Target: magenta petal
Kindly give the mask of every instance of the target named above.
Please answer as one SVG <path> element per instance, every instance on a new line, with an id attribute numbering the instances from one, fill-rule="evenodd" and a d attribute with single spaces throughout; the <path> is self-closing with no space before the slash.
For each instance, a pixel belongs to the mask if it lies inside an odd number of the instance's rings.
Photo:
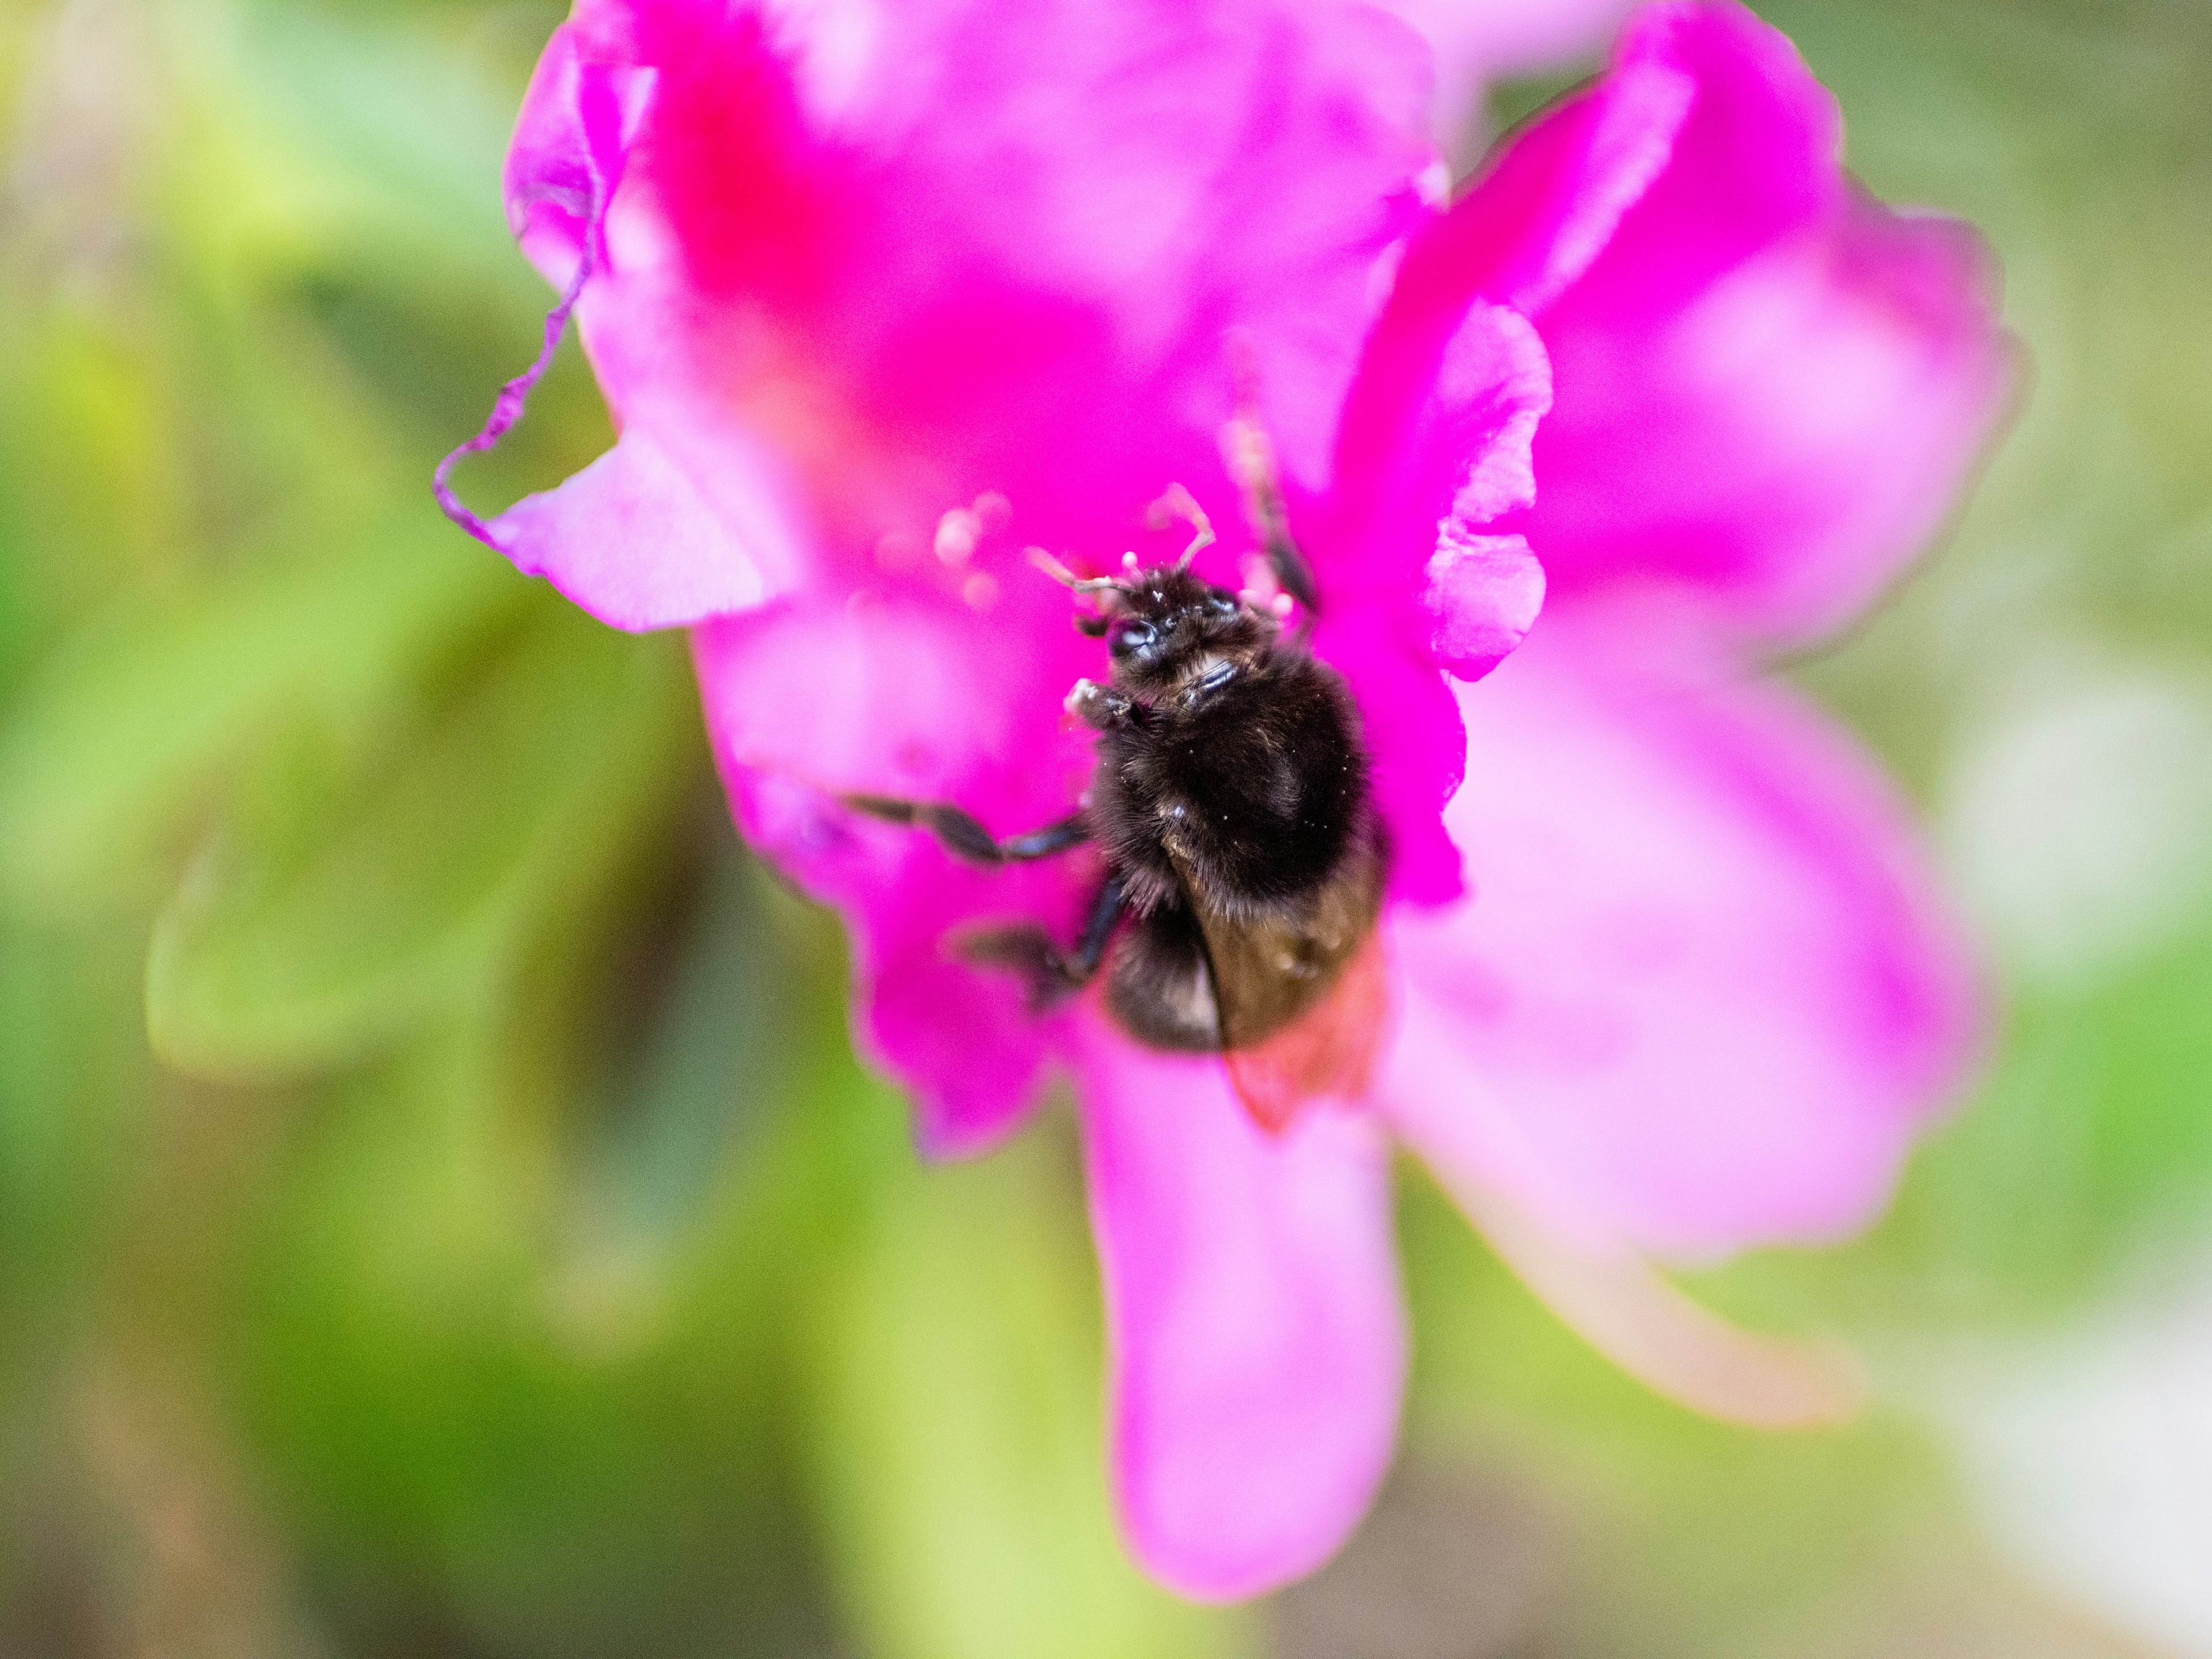
<path id="1" fill-rule="evenodd" d="M 714 749 L 748 839 L 808 892 L 842 911 L 854 933 L 858 1036 L 870 1056 L 915 1091 L 919 1142 L 935 1156 L 983 1151 L 1018 1121 L 1030 1103 L 1053 1026 L 1033 1018 L 1012 976 L 967 965 L 954 951 L 956 932 L 966 923 L 1033 920 L 1073 935 L 1097 872 L 1082 855 L 1002 871 L 978 870 L 953 860 L 927 835 L 867 819 L 838 804 L 841 791 L 957 802 L 1002 836 L 1038 827 L 1072 811 L 1091 763 L 1086 743 L 1062 726 L 1051 654 L 1011 662 L 993 649 L 992 617 L 921 597 L 863 605 L 788 600 L 748 617 L 720 620 L 695 631 L 695 655 Z"/>
<path id="2" fill-rule="evenodd" d="M 596 263 L 605 264 L 604 218 L 622 179 L 658 78 L 652 69 L 602 59 L 576 27 L 564 24 L 552 34 L 526 93 L 505 165 L 503 191 L 510 227 L 529 256 L 556 289 L 569 289 L 587 252 Z"/>
<path id="3" fill-rule="evenodd" d="M 579 17 L 597 52 L 654 70 L 655 91 L 607 229 L 612 267 L 581 304 L 586 345 L 626 430 L 648 408 L 664 435 L 689 410 L 771 441 L 791 467 L 836 580 L 851 580 L 884 536 L 927 542 L 940 515 L 988 492 L 1011 501 L 1019 538 L 1109 560 L 1169 483 L 1184 482 L 1229 529 L 1241 521 L 1219 468 L 1217 441 L 1246 369 L 1261 412 L 1293 477 L 1317 484 L 1336 408 L 1378 296 L 1377 264 L 1420 215 L 1432 154 L 1419 132 L 1427 53 L 1396 21 L 1352 6 L 1285 8 L 1253 0 L 1098 7 L 1068 0 L 1005 8 L 959 0 L 860 0 L 830 13 L 655 0 L 603 0 Z"/>
<path id="4" fill-rule="evenodd" d="M 1441 902 L 1461 891 L 1460 858 L 1442 831 L 1439 813 L 1464 776 L 1464 733 L 1438 668 L 1466 679 L 1479 678 L 1514 647 L 1534 621 L 1545 596 L 1545 573 L 1516 528 L 1534 494 L 1530 443 L 1551 398 L 1548 366 L 1534 330 L 1517 314 L 1460 297 L 1454 309 L 1407 312 L 1394 305 L 1370 339 L 1338 433 L 1335 492 L 1321 508 L 1310 550 L 1329 604 L 1314 647 L 1345 675 L 1364 714 L 1377 799 L 1391 837 L 1394 895 L 1417 902 Z"/>
<path id="5" fill-rule="evenodd" d="M 1054 1026 L 1032 1016 L 1013 977 L 969 966 L 951 952 L 947 936 L 963 923 L 983 918 L 1044 917 L 1072 935 L 1079 922 L 1034 873 L 1009 877 L 994 887 L 992 877 L 956 866 L 922 837 L 855 818 L 810 787 L 777 775 L 726 765 L 723 775 L 746 839 L 817 899 L 835 906 L 846 916 L 852 933 L 855 1040 L 865 1057 L 911 1091 L 916 1146 L 927 1158 L 962 1158 L 989 1152 L 1025 1119 L 1037 1096 Z"/>
<path id="6" fill-rule="evenodd" d="M 1695 81 L 1682 67 L 1643 53 L 1616 62 L 1595 88 L 1563 101 L 1517 134 L 1490 158 L 1484 173 L 1449 211 L 1412 240 L 1387 318 L 1393 327 L 1455 314 L 1480 294 L 1532 315 L 1540 313 L 1607 249 L 1627 210 L 1641 200 L 1669 163 L 1696 94 Z"/>
<path id="7" fill-rule="evenodd" d="M 1334 489 L 1322 538 L 1313 549 L 1316 573 L 1332 595 L 1418 592 L 1420 570 L 1440 544 L 1493 532 L 1536 499 L 1531 444 L 1553 398 L 1549 363 L 1535 330 L 1521 315 L 1462 295 L 1432 310 L 1394 301 L 1369 341 L 1345 407 L 1337 437 Z"/>
<path id="8" fill-rule="evenodd" d="M 434 476 L 433 491 L 446 514 L 471 535 L 500 550 L 507 550 L 493 529 L 464 503 L 450 484 L 451 474 L 462 458 L 494 448 L 525 413 L 529 395 L 550 367 L 569 319 L 591 277 L 607 264 L 604 222 L 655 82 L 653 71 L 590 62 L 577 32 L 563 27 L 551 39 L 528 89 L 507 160 L 506 191 L 511 225 L 561 295 L 543 323 L 540 349 L 527 368 L 503 386 L 483 428 L 443 458 Z"/>
<path id="9" fill-rule="evenodd" d="M 1455 899 L 1463 890 L 1461 853 L 1443 827 L 1443 808 L 1465 778 L 1465 737 L 1457 705 L 1431 652 L 1434 620 L 1411 605 L 1373 604 L 1325 616 L 1313 636 L 1316 651 L 1342 672 L 1360 711 L 1372 770 L 1371 788 L 1390 846 L 1391 897 L 1422 905 Z"/>
<path id="10" fill-rule="evenodd" d="M 1909 1145 L 1963 1079 L 1980 1029 L 1972 975 L 1902 813 L 1876 772 L 1844 736 L 1781 687 L 1732 684 L 1651 644 L 1667 635 L 1662 617 L 1639 613 L 1551 620 L 1480 689 L 1463 695 L 1471 777 L 1446 816 L 1477 879 L 1477 896 L 1445 912 L 1401 917 L 1394 938 L 1405 984 L 1403 1030 L 1382 1091 L 1426 1150 L 1571 1225 L 1577 1212 L 1641 1248 L 1697 1258 L 1759 1243 L 1832 1239 L 1863 1225 L 1885 1201 Z"/>
<path id="11" fill-rule="evenodd" d="M 1794 234 L 1832 222 L 1850 198 L 1840 162 L 1843 125 L 1833 100 L 1814 80 L 1788 38 L 1733 0 L 1677 0 L 1644 9 L 1625 30 L 1604 78 L 1585 96 L 1598 106 L 1587 160 L 1559 182 L 1593 198 L 1551 222 L 1575 228 L 1563 241 L 1579 261 L 1547 260 L 1544 283 L 1485 290 L 1541 318 L 1565 287 L 1601 276 L 1641 290 L 1655 312 L 1692 301 L 1717 274 Z M 1600 234 L 1606 218 L 1615 220 L 1610 236 Z"/>
<path id="12" fill-rule="evenodd" d="M 1390 1224 L 1389 1170 L 1382 1141 L 1366 1121 L 1331 1109 L 1312 1112 L 1281 1137 L 1260 1131 L 1231 1094 L 1219 1062 L 1154 1054 L 1094 1027 L 1083 1047 L 1079 1081 L 1090 1188 L 1105 1283 L 1110 1345 L 1114 1474 L 1122 1523 L 1134 1555 L 1182 1594 L 1208 1600 L 1252 1596 L 1312 1571 L 1335 1550 L 1364 1511 L 1391 1458 L 1404 1376 L 1405 1340 Z"/>
<path id="13" fill-rule="evenodd" d="M 1972 233 L 1949 222 L 1900 217 L 1856 192 L 1842 170 L 1836 108 L 1783 36 L 1732 3 L 1654 6 L 1633 21 L 1605 79 L 1516 138 L 1491 173 L 1410 254 L 1394 313 L 1468 286 L 1529 312 L 1553 359 L 1556 401 L 1535 441 L 1541 493 L 1527 529 L 1559 599 L 1613 584 L 1658 581 L 1690 586 L 1741 635 L 1796 642 L 1833 629 L 1868 603 L 1935 531 L 2007 402 L 2011 351 L 1995 319 L 1990 264 Z"/>

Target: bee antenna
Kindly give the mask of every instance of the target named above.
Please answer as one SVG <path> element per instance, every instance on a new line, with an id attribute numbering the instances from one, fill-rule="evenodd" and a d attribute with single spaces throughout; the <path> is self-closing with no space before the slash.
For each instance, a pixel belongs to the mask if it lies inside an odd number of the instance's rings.
<path id="1" fill-rule="evenodd" d="M 1031 545 L 1024 549 L 1025 556 L 1030 562 L 1054 580 L 1073 590 L 1079 588 L 1081 580 L 1060 561 L 1042 546 Z"/>
<path id="2" fill-rule="evenodd" d="M 1193 526 L 1194 535 L 1177 562 L 1176 570 L 1187 571 L 1198 554 L 1215 542 L 1216 537 L 1207 514 L 1189 491 L 1179 483 L 1175 483 L 1153 503 L 1147 515 L 1156 527 L 1164 527 L 1168 518 L 1180 518 Z"/>
<path id="3" fill-rule="evenodd" d="M 1033 545 L 1024 550 L 1030 563 L 1076 594 L 1084 595 L 1106 591 L 1126 592 L 1124 585 L 1114 578 L 1079 578 L 1061 562 L 1043 548 Z"/>

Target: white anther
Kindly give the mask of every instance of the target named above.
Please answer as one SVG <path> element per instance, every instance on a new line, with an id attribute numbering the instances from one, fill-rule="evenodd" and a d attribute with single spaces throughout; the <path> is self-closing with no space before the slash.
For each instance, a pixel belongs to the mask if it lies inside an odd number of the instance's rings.
<path id="1" fill-rule="evenodd" d="M 973 555 L 984 527 L 977 514 L 969 508 L 956 508 L 947 511 L 939 521 L 933 541 L 934 552 L 940 560 L 951 566 L 963 563 Z"/>

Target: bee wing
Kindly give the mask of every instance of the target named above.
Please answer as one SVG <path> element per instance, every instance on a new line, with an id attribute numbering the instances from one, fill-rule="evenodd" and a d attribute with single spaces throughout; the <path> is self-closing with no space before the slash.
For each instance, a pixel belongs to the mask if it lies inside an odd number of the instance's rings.
<path id="1" fill-rule="evenodd" d="M 1383 1034 L 1387 1000 L 1385 965 L 1379 933 L 1370 932 L 1353 956 L 1346 961 L 1334 985 L 1310 1009 L 1256 1042 L 1228 1049 L 1224 1058 L 1233 1088 L 1253 1120 L 1273 1133 L 1285 1130 L 1309 1101 L 1321 1097 L 1354 1101 L 1365 1094 Z"/>

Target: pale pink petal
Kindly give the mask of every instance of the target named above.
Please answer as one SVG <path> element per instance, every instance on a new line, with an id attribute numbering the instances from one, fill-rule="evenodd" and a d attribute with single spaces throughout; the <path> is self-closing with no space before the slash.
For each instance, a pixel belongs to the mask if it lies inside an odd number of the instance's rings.
<path id="1" fill-rule="evenodd" d="M 1082 1048 L 1079 1079 L 1090 1188 L 1104 1277 L 1109 1331 L 1115 1489 L 1132 1553 L 1155 1575 L 1183 1594 L 1207 1600 L 1249 1597 L 1312 1571 L 1339 1547 L 1367 1507 L 1392 1455 L 1404 1375 L 1405 1342 L 1390 1226 L 1389 1164 L 1372 1124 L 1331 1108 L 1309 1111 L 1279 1137 L 1259 1129 L 1230 1092 L 1218 1061 L 1159 1056 L 1096 1030 Z"/>
<path id="2" fill-rule="evenodd" d="M 1692 587 L 1741 635 L 1784 645 L 1814 639 L 1851 619 L 1875 599 L 1940 529 L 2008 404 L 2014 357 L 1994 322 L 1994 283 L 1984 252 L 1971 231 L 1946 221 L 1906 219 L 1860 201 L 1832 233 L 1780 245 L 1734 270 L 1671 318 L 1631 325 L 1595 288 L 1571 298 L 1545 325 L 1559 362 L 1560 404 L 1536 445 L 1546 489 L 1528 532 L 1542 551 L 1555 594 L 1569 596 L 1626 582 L 1658 580 Z"/>
<path id="3" fill-rule="evenodd" d="M 606 454 L 550 492 L 526 497 L 491 523 L 490 537 L 524 573 L 539 575 L 603 622 L 632 631 L 689 624 L 708 617 L 751 608 L 769 595 L 767 571 L 785 572 L 803 557 L 793 530 L 774 506 L 775 490 L 765 481 L 719 514 L 704 500 L 685 471 L 648 433 L 633 427 Z M 719 465 L 720 482 L 726 488 L 735 483 L 744 459 L 726 453 Z"/>
<path id="4" fill-rule="evenodd" d="M 1478 102 L 1486 88 L 1502 79 L 1551 69 L 1596 52 L 1632 0 L 1381 0 L 1430 40 L 1437 53 L 1439 84 L 1435 120 L 1439 140 L 1449 144 L 1477 131 Z"/>
<path id="5" fill-rule="evenodd" d="M 1537 618 L 1545 592 L 1543 570 L 1522 538 L 1464 534 L 1449 524 L 1427 567 L 1428 586 L 1425 602 L 1431 620 L 1431 651 L 1437 662 L 1463 681 L 1481 678 L 1516 648 Z"/>
<path id="6" fill-rule="evenodd" d="M 588 62 L 576 33 L 566 27 L 556 31 L 528 88 L 507 161 L 507 192 L 513 229 L 561 295 L 543 321 L 539 351 L 528 367 L 502 386 L 482 428 L 445 456 L 434 473 L 433 493 L 447 515 L 476 538 L 504 551 L 500 538 L 459 498 L 450 480 L 463 458 L 494 448 L 525 413 L 529 396 L 550 367 L 570 317 L 592 276 L 607 265 L 604 221 L 656 80 L 652 70 Z"/>
<path id="7" fill-rule="evenodd" d="M 1386 0 L 1391 8 L 1422 30 L 1445 62 L 1476 64 L 1489 76 L 1523 75 L 1600 49 L 1632 0 Z"/>
<path id="8" fill-rule="evenodd" d="M 1393 1119 L 1418 1148 L 1427 1149 L 1441 1178 L 1499 1256 L 1549 1308 L 1607 1358 L 1657 1393 L 1704 1414 L 1748 1426 L 1778 1430 L 1832 1425 L 1850 1419 L 1863 1405 L 1865 1381 L 1854 1355 L 1832 1342 L 1764 1335 L 1734 1326 L 1692 1300 L 1626 1244 L 1589 1228 L 1558 1225 L 1542 1208 L 1522 1203 L 1474 1175 L 1467 1129 L 1434 1095 L 1413 1094 L 1402 1102 Z"/>
<path id="9" fill-rule="evenodd" d="M 527 255 L 557 291 L 569 289 L 586 256 L 605 264 L 604 217 L 625 172 L 658 78 L 653 70 L 628 62 L 604 60 L 578 28 L 566 24 L 554 31 L 526 90 L 506 160 L 502 189 L 511 228 Z"/>
<path id="10" fill-rule="evenodd" d="M 1468 1174 L 1542 1208 L 1545 1188 L 1573 1196 L 1555 1223 L 1588 1222 L 1639 1249 L 1696 1260 L 1757 1244 L 1832 1240 L 1862 1227 L 1886 1201 L 1909 1145 L 1951 1099 L 1976 1051 L 1979 1018 L 1972 974 L 1897 801 L 1850 741 L 1782 687 L 1738 684 L 1679 645 L 1678 618 L 1652 609 L 1549 618 L 1489 681 L 1462 696 L 1471 779 L 1446 815 L 1476 888 L 1474 898 L 1441 912 L 1400 916 L 1393 938 L 1404 982 L 1405 1035 L 1392 1050 L 1386 1093 L 1468 1126 Z M 1523 1170 L 1505 1169 L 1490 1121 L 1508 1125 Z M 1432 1158 L 1451 1158 L 1432 1127 L 1423 1136 Z"/>

